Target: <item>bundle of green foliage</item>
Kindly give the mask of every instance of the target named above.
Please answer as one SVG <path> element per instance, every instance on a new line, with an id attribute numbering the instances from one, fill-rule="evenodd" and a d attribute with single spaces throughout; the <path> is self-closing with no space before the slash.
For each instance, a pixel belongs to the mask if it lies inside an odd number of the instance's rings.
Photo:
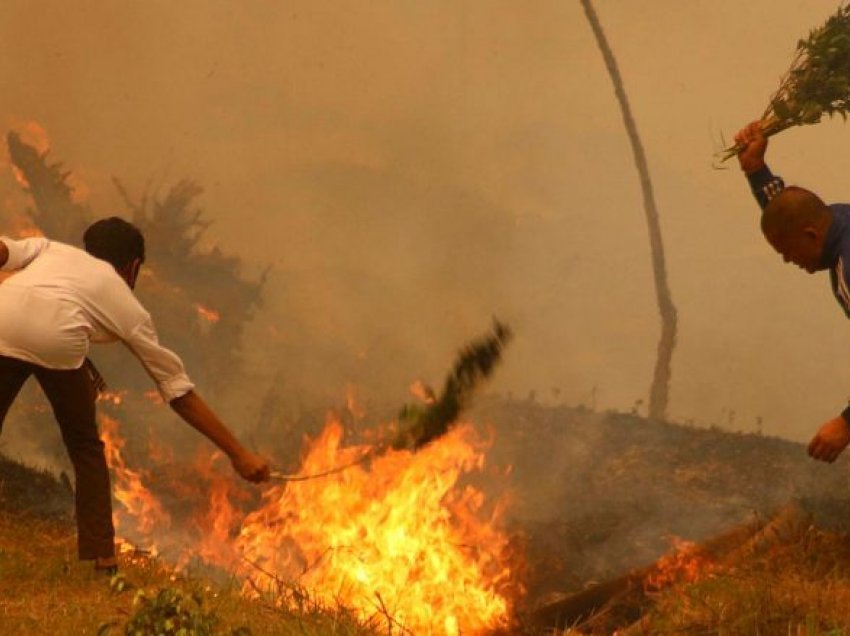
<path id="1" fill-rule="evenodd" d="M 501 359 L 502 351 L 512 337 L 512 332 L 507 325 L 494 321 L 492 331 L 481 338 L 469 344 L 460 351 L 453 367 L 446 379 L 441 394 L 424 408 L 417 405 L 404 407 L 400 415 L 401 433 L 393 443 L 394 448 L 410 447 L 418 449 L 446 433 L 462 411 L 468 406 L 474 392 L 482 382 L 490 376 Z"/>
<path id="2" fill-rule="evenodd" d="M 769 103 L 760 120 L 762 129 L 768 137 L 794 126 L 819 123 L 824 115 L 833 116 L 837 114 L 846 120 L 850 107 L 850 6 L 843 4 L 823 25 L 812 30 L 806 38 L 798 41 L 796 55 L 788 71 L 781 79 L 779 88 L 770 99 Z M 736 155 L 742 149 L 736 145 L 724 149 L 720 154 L 720 159 L 724 161 Z"/>

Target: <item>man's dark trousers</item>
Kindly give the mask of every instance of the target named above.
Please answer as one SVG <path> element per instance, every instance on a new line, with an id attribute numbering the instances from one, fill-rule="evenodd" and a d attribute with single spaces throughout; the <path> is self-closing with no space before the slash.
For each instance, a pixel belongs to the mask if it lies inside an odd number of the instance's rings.
<path id="1" fill-rule="evenodd" d="M 85 366 L 72 370 L 52 370 L 27 362 L 0 355 L 0 429 L 11 404 L 30 375 L 34 375 L 48 398 L 61 431 L 62 437 L 74 469 L 75 479 L 75 505 L 78 534 L 79 559 L 93 559 L 114 556 L 114 530 L 112 522 L 111 492 L 108 469 L 104 454 L 104 446 L 97 429 L 95 402 L 96 394 L 91 377 Z"/>

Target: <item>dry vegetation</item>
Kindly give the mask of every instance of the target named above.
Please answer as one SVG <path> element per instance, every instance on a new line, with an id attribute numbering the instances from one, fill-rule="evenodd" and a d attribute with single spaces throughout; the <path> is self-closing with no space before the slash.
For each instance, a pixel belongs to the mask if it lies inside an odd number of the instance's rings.
<path id="1" fill-rule="evenodd" d="M 195 636 L 214 634 L 246 636 L 250 634 L 365 635 L 376 634 L 378 625 L 359 622 L 343 608 L 321 609 L 293 588 L 281 588 L 277 594 L 256 601 L 243 597 L 237 582 L 207 573 L 189 571 L 178 574 L 165 564 L 147 556 L 121 557 L 121 574 L 115 578 L 94 571 L 90 563 L 80 563 L 76 557 L 76 532 L 70 517 L 70 492 L 59 482 L 46 475 L 0 458 L 0 633 L 41 635 L 172 634 Z M 285 599 L 299 601 L 285 609 L 279 603 Z"/>
<path id="2" fill-rule="evenodd" d="M 553 634 L 551 623 L 539 620 L 534 609 L 556 598 L 570 598 L 618 577 L 627 582 L 589 614 L 560 627 L 562 634 L 700 634 L 850 634 L 850 551 L 846 464 L 827 466 L 809 461 L 801 445 L 764 436 L 649 422 L 634 415 L 593 413 L 582 409 L 547 407 L 525 401 L 492 400 L 481 405 L 478 416 L 493 422 L 494 443 L 489 462 L 499 465 L 514 457 L 515 530 L 523 536 L 528 558 L 528 596 L 514 634 Z M 236 582 L 197 567 L 178 577 L 161 562 L 146 558 L 123 559 L 123 579 L 112 581 L 76 561 L 74 529 L 69 517 L 70 489 L 61 481 L 0 458 L 0 633 L 57 634 L 124 634 L 128 625 L 170 621 L 176 635 L 182 620 L 187 634 L 389 634 L 389 619 L 380 616 L 371 624 L 359 623 L 343 609 L 320 610 L 311 603 L 309 593 L 283 583 L 275 595 L 256 602 L 243 597 Z M 673 577 L 661 586 L 645 586 L 642 569 L 670 550 L 670 534 L 708 546 L 692 579 Z M 791 522 L 766 532 L 765 525 L 788 500 L 797 501 Z M 286 599 L 296 608 L 282 611 L 275 603 Z M 137 601 L 141 589 L 148 604 Z M 733 528 L 744 528 L 715 541 Z"/>
<path id="3" fill-rule="evenodd" d="M 627 634 L 778 634 L 850 634 L 850 619 L 847 609 L 850 598 L 850 542 L 845 534 L 823 531 L 810 525 L 760 554 L 726 565 L 695 582 L 672 587 L 651 597 L 652 606 L 644 617 L 634 623 Z"/>

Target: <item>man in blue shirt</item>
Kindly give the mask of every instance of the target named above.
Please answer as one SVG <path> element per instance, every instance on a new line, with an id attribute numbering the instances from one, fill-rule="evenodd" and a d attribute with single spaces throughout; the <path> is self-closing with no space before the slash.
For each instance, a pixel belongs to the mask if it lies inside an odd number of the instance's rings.
<path id="1" fill-rule="evenodd" d="M 764 159 L 768 143 L 758 122 L 753 122 L 735 135 L 735 140 L 743 149 L 738 156 L 739 162 L 762 209 L 761 228 L 766 239 L 785 261 L 792 263 L 811 274 L 825 270 L 829 271 L 833 293 L 845 314 L 850 318 L 850 227 L 850 205 L 842 204 L 827 205 L 815 194 L 803 188 L 785 185 L 781 178 L 772 174 Z M 841 414 L 822 425 L 810 443 L 808 449 L 809 455 L 818 460 L 833 462 L 850 442 L 850 405 Z"/>

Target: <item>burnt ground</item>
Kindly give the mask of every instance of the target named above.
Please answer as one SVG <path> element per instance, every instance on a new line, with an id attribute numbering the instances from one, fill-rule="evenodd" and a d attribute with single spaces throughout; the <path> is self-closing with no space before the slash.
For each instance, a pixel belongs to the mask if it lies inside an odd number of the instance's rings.
<path id="1" fill-rule="evenodd" d="M 0 454 L 0 512 L 12 511 L 18 514 L 28 514 L 46 519 L 71 522 L 73 517 L 73 490 L 70 482 L 64 474 L 57 479 L 52 473 L 28 467 L 11 460 Z"/>
<path id="2" fill-rule="evenodd" d="M 573 592 L 651 563 L 670 550 L 673 537 L 700 542 L 749 521 L 770 518 L 781 506 L 796 500 L 820 529 L 850 530 L 850 495 L 847 453 L 832 466 L 811 460 L 802 444 L 760 435 L 650 421 L 632 414 L 592 412 L 583 408 L 543 406 L 532 402 L 491 400 L 478 406 L 475 419 L 493 425 L 494 441 L 488 462 L 512 465 L 511 484 L 515 492 L 511 525 L 525 536 L 528 565 L 529 600 L 532 604 L 553 594 Z"/>
<path id="3" fill-rule="evenodd" d="M 481 401 L 472 418 L 492 431 L 493 445 L 486 458 L 490 467 L 511 467 L 510 476 L 483 480 L 482 486 L 494 496 L 504 491 L 506 481 L 511 494 L 509 524 L 527 553 L 528 604 L 532 606 L 556 595 L 574 592 L 648 564 L 671 549 L 671 536 L 699 542 L 754 519 L 767 519 L 789 501 L 798 501 L 819 528 L 850 530 L 850 495 L 846 455 L 832 466 L 809 460 L 802 444 L 765 436 L 650 421 L 632 414 L 598 413 L 581 408 L 544 406 L 533 402 L 493 399 Z M 0 457 L 0 509 L 71 522 L 72 496 L 69 482 Z"/>

